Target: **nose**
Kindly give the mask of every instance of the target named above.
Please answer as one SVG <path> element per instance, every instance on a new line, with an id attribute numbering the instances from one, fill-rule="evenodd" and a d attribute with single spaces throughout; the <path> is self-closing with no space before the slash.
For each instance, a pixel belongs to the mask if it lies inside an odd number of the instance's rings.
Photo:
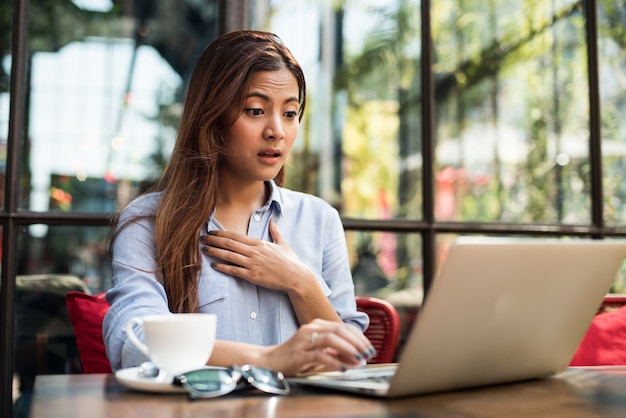
<path id="1" fill-rule="evenodd" d="M 268 119 L 268 123 L 264 130 L 263 135 L 266 140 L 282 140 L 285 135 L 285 131 L 280 117 L 273 117 Z"/>

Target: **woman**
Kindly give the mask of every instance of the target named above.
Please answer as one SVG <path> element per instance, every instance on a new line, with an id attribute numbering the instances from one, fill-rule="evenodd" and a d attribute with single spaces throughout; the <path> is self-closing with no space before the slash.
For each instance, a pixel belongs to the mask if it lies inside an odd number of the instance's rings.
<path id="1" fill-rule="evenodd" d="M 116 220 L 112 246 L 114 286 L 106 295 L 111 307 L 105 318 L 103 332 L 113 370 L 137 365 L 146 359 L 125 337 L 124 326 L 134 316 L 191 312 L 215 313 L 218 317 L 217 342 L 209 361 L 210 365 L 254 364 L 269 367 L 291 375 L 314 369 L 343 369 L 355 366 L 374 354 L 373 347 L 362 334 L 368 323 L 367 315 L 357 312 L 344 234 L 338 213 L 329 204 L 316 197 L 283 189 L 284 166 L 297 135 L 305 104 L 305 82 L 302 70 L 290 52 L 274 34 L 256 31 L 238 31 L 221 36 L 206 49 L 197 63 L 190 81 L 174 150 L 162 177 L 153 190 L 130 203 Z"/>

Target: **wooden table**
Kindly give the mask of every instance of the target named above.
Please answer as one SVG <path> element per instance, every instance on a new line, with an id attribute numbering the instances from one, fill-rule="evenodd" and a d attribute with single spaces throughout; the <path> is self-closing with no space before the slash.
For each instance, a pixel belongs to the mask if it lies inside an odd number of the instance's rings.
<path id="1" fill-rule="evenodd" d="M 333 393 L 328 391 L 293 385 L 293 393 L 287 396 L 273 396 L 250 391 L 230 394 L 220 398 L 192 401 L 184 394 L 155 394 L 132 391 L 119 384 L 113 375 L 42 375 L 37 377 L 30 417 L 35 418 L 101 417 L 120 418 L 130 417 L 169 418 L 218 417 L 222 418 L 257 417 L 438 417 L 452 418 L 503 417 L 551 417 L 577 418 L 582 417 L 626 417 L 626 366 L 582 369 L 571 368 L 552 378 L 446 393 L 389 400 Z"/>

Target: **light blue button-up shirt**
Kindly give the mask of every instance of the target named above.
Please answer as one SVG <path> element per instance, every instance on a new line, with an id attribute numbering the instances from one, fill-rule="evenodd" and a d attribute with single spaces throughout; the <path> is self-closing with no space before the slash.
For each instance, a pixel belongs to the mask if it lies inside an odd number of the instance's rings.
<path id="1" fill-rule="evenodd" d="M 281 233 L 297 255 L 315 274 L 321 287 L 342 320 L 362 331 L 366 329 L 369 320 L 366 314 L 357 311 L 344 231 L 338 212 L 326 202 L 314 196 L 281 188 L 270 182 L 272 193 L 266 205 L 252 214 L 249 223 L 248 236 L 271 241 L 268 228 L 270 219 L 274 219 Z M 153 272 L 157 269 L 153 230 L 153 220 L 149 217 L 155 213 L 161 197 L 161 193 L 151 193 L 137 198 L 121 212 L 119 225 L 123 225 L 129 220 L 138 216 L 147 215 L 122 228 L 114 244 L 113 253 L 113 288 L 106 293 L 111 306 L 103 322 L 103 334 L 112 370 L 136 366 L 147 359 L 125 336 L 125 325 L 132 317 L 156 314 L 170 314 L 164 287 Z M 210 267 L 211 257 L 201 254 L 202 264 L 199 279 L 199 312 L 217 314 L 217 339 L 244 342 L 261 345 L 281 344 L 295 333 L 299 325 L 287 294 L 257 286 L 241 279 L 218 272 Z M 222 228 L 212 216 L 206 223 L 205 232 Z"/>

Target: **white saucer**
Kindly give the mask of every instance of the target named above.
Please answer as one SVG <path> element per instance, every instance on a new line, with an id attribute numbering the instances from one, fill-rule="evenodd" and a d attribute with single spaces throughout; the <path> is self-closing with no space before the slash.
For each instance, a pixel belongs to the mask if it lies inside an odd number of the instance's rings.
<path id="1" fill-rule="evenodd" d="M 120 383 L 129 388 L 141 391 L 163 393 L 184 393 L 186 392 L 182 387 L 173 385 L 172 382 L 173 379 L 162 372 L 156 378 L 151 378 L 141 377 L 139 374 L 139 367 L 133 367 L 119 370 L 114 374 Z"/>

